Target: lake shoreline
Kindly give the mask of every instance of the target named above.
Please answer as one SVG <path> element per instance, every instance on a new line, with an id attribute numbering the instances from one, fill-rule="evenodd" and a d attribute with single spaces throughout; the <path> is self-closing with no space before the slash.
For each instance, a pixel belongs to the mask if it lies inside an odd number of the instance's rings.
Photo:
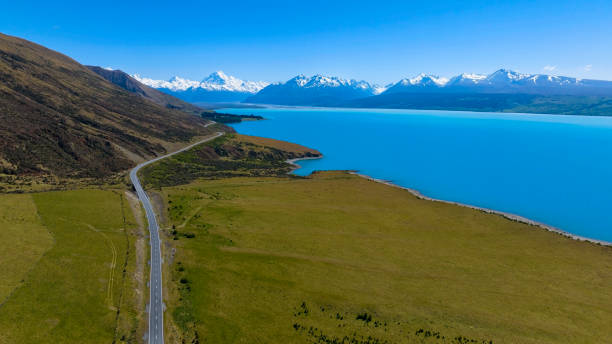
<path id="1" fill-rule="evenodd" d="M 419 192 L 418 190 L 398 185 L 392 182 L 372 177 L 367 175 L 361 174 L 356 171 L 348 171 L 348 173 L 376 182 L 389 186 L 405 190 L 420 199 L 428 201 L 436 202 L 468 208 L 480 211 L 485 213 L 497 215 L 501 216 L 509 220 L 518 222 L 541 228 L 554 233 L 558 234 L 574 240 L 592 243 L 598 245 L 612 247 L 612 242 L 608 242 L 603 240 L 594 239 L 574 234 L 546 224 L 541 222 L 535 221 L 522 216 L 510 213 L 482 207 L 467 204 L 453 201 L 438 199 L 426 196 Z"/>
<path id="2" fill-rule="evenodd" d="M 407 191 L 418 199 L 458 206 L 480 211 L 486 213 L 501 216 L 509 220 L 522 223 L 540 228 L 563 236 L 578 241 L 587 242 L 598 245 L 612 247 L 612 242 L 590 238 L 574 234 L 546 224 L 538 221 L 532 220 L 522 216 L 510 213 L 453 201 L 438 199 L 423 195 L 422 193 L 415 189 L 401 186 L 390 181 L 372 177 L 353 170 L 343 170 L 347 173 L 358 176 L 364 179 Z M 301 167 L 297 162 L 301 160 L 306 160 L 321 159 L 323 155 L 316 157 L 310 157 L 290 159 L 285 161 L 293 166 L 289 173 L 292 173 Z"/>
<path id="3" fill-rule="evenodd" d="M 291 165 L 292 165 L 292 169 L 287 173 L 292 173 L 298 169 L 302 168 L 303 167 L 298 164 L 297 165 L 297 161 L 304 160 L 312 160 L 324 158 L 322 153 L 320 156 L 311 157 L 307 157 L 290 159 L 286 160 L 285 162 Z"/>

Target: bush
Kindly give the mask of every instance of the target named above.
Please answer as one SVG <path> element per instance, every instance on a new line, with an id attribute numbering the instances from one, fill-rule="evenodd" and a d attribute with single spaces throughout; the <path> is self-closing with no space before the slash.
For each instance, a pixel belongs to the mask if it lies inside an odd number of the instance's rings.
<path id="1" fill-rule="evenodd" d="M 372 321 L 372 315 L 371 315 L 366 312 L 358 314 L 356 318 L 357 320 L 361 320 L 367 323 L 368 323 Z"/>

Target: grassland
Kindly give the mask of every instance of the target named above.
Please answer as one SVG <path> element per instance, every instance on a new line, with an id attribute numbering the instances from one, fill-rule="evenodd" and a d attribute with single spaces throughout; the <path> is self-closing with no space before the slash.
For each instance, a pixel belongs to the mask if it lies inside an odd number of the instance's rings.
<path id="1" fill-rule="evenodd" d="M 30 270 L 53 244 L 53 237 L 42 224 L 37 214 L 34 202 L 30 195 L 5 195 L 0 198 L 0 240 L 0 270 L 2 274 L 0 281 L 0 306 L 22 282 Z"/>
<path id="2" fill-rule="evenodd" d="M 171 180 L 153 183 L 164 198 L 166 282 L 166 333 L 168 342 L 205 343 L 585 343 L 609 342 L 612 331 L 612 248 L 573 240 L 538 228 L 464 207 L 418 199 L 408 192 L 343 172 L 318 173 L 308 178 L 288 177 L 280 173 L 281 155 L 271 156 L 249 152 L 265 152 L 272 148 L 284 151 L 289 145 L 264 139 L 235 136 L 212 142 L 206 147 L 177 156 L 177 162 L 154 164 L 144 177 L 163 176 Z M 208 172 L 177 180 L 171 178 L 188 162 L 196 161 Z M 220 151 L 229 153 L 214 159 L 226 160 L 224 164 L 194 157 Z M 242 166 L 241 173 L 232 174 L 222 170 L 226 166 Z"/>
<path id="3" fill-rule="evenodd" d="M 0 250 L 2 257 L 2 302 L 0 306 L 0 343 L 135 343 L 141 341 L 145 299 L 143 294 L 145 277 L 144 258 L 138 258 L 137 245 L 140 239 L 140 255 L 147 256 L 142 246 L 144 234 L 138 226 L 122 191 L 78 190 L 69 191 L 0 196 L 1 208 Z"/>
<path id="4" fill-rule="evenodd" d="M 168 238 L 176 248 L 171 268 L 169 311 L 175 326 L 170 336 L 211 343 L 469 343 L 601 343 L 612 338 L 612 249 L 569 239 L 537 228 L 466 208 L 418 199 L 408 192 L 343 173 L 327 172 L 304 179 L 258 178 L 234 178 L 198 181 L 189 185 L 164 188 L 170 223 Z"/>

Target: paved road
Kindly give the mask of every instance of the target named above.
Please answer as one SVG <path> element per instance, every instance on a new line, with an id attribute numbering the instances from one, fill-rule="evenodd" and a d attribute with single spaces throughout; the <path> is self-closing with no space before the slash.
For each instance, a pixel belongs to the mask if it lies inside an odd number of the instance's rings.
<path id="1" fill-rule="evenodd" d="M 149 344 L 164 344 L 163 325 L 163 307 L 161 256 L 161 248 L 158 223 L 151 203 L 146 193 L 143 189 L 137 175 L 138 171 L 143 167 L 157 161 L 189 149 L 200 144 L 214 139 L 224 134 L 223 132 L 219 132 L 214 135 L 196 143 L 169 154 L 161 156 L 138 165 L 130 172 L 130 177 L 139 198 L 143 204 L 148 222 L 149 226 L 151 254 L 150 275 L 150 291 L 148 340 Z"/>

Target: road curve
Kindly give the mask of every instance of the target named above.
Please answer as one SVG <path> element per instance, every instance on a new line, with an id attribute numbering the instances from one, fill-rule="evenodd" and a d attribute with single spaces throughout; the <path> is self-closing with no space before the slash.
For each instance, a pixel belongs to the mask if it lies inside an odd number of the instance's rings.
<path id="1" fill-rule="evenodd" d="M 223 132 L 217 132 L 216 134 L 203 140 L 166 155 L 141 163 L 131 170 L 130 177 L 138 196 L 144 207 L 149 227 L 151 253 L 150 274 L 150 281 L 149 285 L 150 289 L 149 311 L 148 344 L 164 344 L 163 315 L 164 308 L 163 304 L 162 283 L 161 254 L 161 248 L 158 223 L 151 203 L 138 178 L 137 173 L 143 167 L 172 155 L 182 152 L 202 143 L 212 140 L 223 135 Z"/>

